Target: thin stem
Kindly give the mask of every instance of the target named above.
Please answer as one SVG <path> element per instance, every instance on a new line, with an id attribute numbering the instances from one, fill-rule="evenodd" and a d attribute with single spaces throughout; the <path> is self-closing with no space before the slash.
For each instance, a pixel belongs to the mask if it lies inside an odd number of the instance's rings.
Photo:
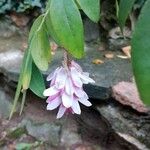
<path id="1" fill-rule="evenodd" d="M 21 115 L 24 107 L 26 96 L 26 90 L 23 91 L 22 101 L 21 105 L 20 114 Z"/>
<path id="2" fill-rule="evenodd" d="M 69 69 L 69 67 L 71 63 L 71 61 L 69 56 L 66 50 L 64 50 L 64 57 L 63 66 L 67 69 Z"/>

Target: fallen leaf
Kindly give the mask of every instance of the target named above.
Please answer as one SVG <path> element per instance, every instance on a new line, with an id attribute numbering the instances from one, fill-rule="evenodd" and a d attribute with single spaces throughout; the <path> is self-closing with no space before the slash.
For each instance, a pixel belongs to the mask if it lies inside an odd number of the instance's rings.
<path id="1" fill-rule="evenodd" d="M 127 47 L 123 47 L 122 50 L 125 55 L 129 58 L 131 58 L 131 46 L 125 46 Z"/>
<path id="2" fill-rule="evenodd" d="M 129 57 L 124 55 L 117 55 L 118 58 L 125 59 L 129 59 Z"/>
<path id="3" fill-rule="evenodd" d="M 114 58 L 114 54 L 110 53 L 108 53 L 104 55 L 106 58 L 110 59 Z"/>
<path id="4" fill-rule="evenodd" d="M 95 59 L 91 62 L 94 64 L 103 64 L 104 62 L 104 61 L 99 59 Z"/>
<path id="5" fill-rule="evenodd" d="M 30 19 L 30 18 L 23 14 L 21 14 L 13 12 L 13 13 L 10 14 L 10 16 L 13 22 L 19 27 L 23 27 L 27 25 L 29 23 Z"/>

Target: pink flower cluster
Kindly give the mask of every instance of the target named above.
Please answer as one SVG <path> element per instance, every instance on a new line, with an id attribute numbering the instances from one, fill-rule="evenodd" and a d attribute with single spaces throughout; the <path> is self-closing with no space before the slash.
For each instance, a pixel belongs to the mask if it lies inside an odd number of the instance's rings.
<path id="1" fill-rule="evenodd" d="M 82 69 L 76 62 L 72 61 L 68 67 L 61 67 L 57 68 L 54 72 L 47 77 L 47 81 L 51 81 L 50 86 L 50 88 L 46 89 L 43 94 L 44 96 L 48 96 L 47 103 L 48 103 L 47 108 L 47 110 L 52 110 L 58 107 L 59 107 L 59 110 L 57 114 L 57 118 L 61 118 L 65 113 L 70 112 L 73 114 L 81 114 L 81 110 L 80 107 L 79 102 L 88 107 L 92 105 L 88 100 L 88 96 L 83 89 L 83 84 L 94 83 L 95 83 L 95 81 L 89 77 L 89 73 L 85 72 L 82 71 Z"/>

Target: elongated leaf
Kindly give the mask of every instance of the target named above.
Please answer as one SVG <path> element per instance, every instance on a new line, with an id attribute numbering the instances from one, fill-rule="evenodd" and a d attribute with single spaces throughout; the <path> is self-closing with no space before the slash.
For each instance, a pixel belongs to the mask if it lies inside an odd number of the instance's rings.
<path id="1" fill-rule="evenodd" d="M 42 98 L 44 98 L 43 93 L 43 92 L 45 89 L 45 85 L 43 77 L 41 73 L 34 63 L 33 62 L 32 69 L 32 76 L 30 84 L 30 88 L 32 91 L 33 92 L 38 96 Z"/>
<path id="2" fill-rule="evenodd" d="M 44 16 L 39 16 L 34 23 L 31 29 L 31 31 L 29 35 L 29 39 L 30 43 L 29 41 L 30 45 L 29 48 L 31 52 L 32 56 L 33 59 L 38 68 L 42 70 L 42 71 L 46 71 L 48 69 L 48 65 L 51 57 L 50 48 L 49 40 L 45 29 L 46 29 L 45 24 L 45 20 Z"/>
<path id="3" fill-rule="evenodd" d="M 69 52 L 75 57 L 77 58 L 81 58 L 83 56 L 84 52 L 84 47 L 83 30 L 83 26 L 80 14 L 78 9 L 74 1 L 75 0 L 51 0 L 50 11 L 50 17 L 52 26 L 57 36 L 60 46 L 64 47 Z"/>
<path id="4" fill-rule="evenodd" d="M 80 7 L 84 12 L 92 21 L 97 22 L 99 21 L 100 17 L 100 0 L 77 0 L 77 1 L 80 6 Z"/>
<path id="5" fill-rule="evenodd" d="M 55 42 L 59 45 L 60 45 L 59 40 L 59 38 L 58 38 L 52 25 L 52 23 L 50 15 L 50 11 L 48 11 L 48 13 L 46 17 L 46 28 L 48 33 Z"/>
<path id="6" fill-rule="evenodd" d="M 19 99 L 20 94 L 22 89 L 23 82 L 23 78 L 24 74 L 25 66 L 29 66 L 26 64 L 26 59 L 28 58 L 30 53 L 28 52 L 30 51 L 26 50 L 24 55 L 23 62 L 22 62 L 20 74 L 18 83 L 15 95 L 13 104 L 10 114 L 9 118 L 10 120 L 12 116 L 15 111 L 17 104 L 17 103 Z"/>
<path id="7" fill-rule="evenodd" d="M 142 10 L 134 32 L 132 42 L 132 61 L 134 73 L 137 85 L 142 99 L 145 103 L 150 105 L 150 16 L 149 18 L 150 10 L 150 0 L 147 0 Z"/>
<path id="8" fill-rule="evenodd" d="M 118 21 L 121 29 L 122 31 L 125 25 L 126 20 L 128 16 L 131 11 L 132 8 L 135 1 L 136 0 L 120 0 L 119 6 L 118 19 Z"/>
<path id="9" fill-rule="evenodd" d="M 30 43 L 32 38 L 33 38 L 40 26 L 42 26 L 42 23 L 41 25 L 44 15 L 40 15 L 34 22 L 30 30 L 29 35 L 28 42 Z"/>
<path id="10" fill-rule="evenodd" d="M 32 66 L 32 59 L 31 54 L 29 50 L 25 50 L 28 52 L 26 52 L 24 57 L 25 57 L 23 69 L 23 71 L 22 75 L 23 73 L 22 78 L 22 86 L 23 90 L 25 90 L 29 88 L 30 80 L 31 80 Z"/>

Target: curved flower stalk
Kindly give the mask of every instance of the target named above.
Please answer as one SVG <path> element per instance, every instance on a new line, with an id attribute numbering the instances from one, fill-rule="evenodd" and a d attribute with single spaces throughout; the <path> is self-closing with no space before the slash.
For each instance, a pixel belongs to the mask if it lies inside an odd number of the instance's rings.
<path id="1" fill-rule="evenodd" d="M 95 81 L 89 77 L 89 73 L 85 72 L 84 73 L 82 69 L 76 62 L 72 61 L 65 65 L 65 64 L 61 67 L 59 67 L 51 74 L 47 77 L 47 81 L 51 81 L 50 86 L 49 88 L 45 90 L 43 94 L 44 96 L 48 96 L 47 103 L 48 103 L 47 108 L 47 110 L 52 110 L 58 107 L 59 107 L 58 113 L 57 114 L 57 118 L 61 118 L 64 114 L 70 112 L 68 113 L 77 114 L 81 114 L 81 110 L 80 107 L 79 102 L 88 107 L 92 105 L 88 100 L 88 96 L 83 89 L 83 84 L 94 83 L 95 83 Z"/>

